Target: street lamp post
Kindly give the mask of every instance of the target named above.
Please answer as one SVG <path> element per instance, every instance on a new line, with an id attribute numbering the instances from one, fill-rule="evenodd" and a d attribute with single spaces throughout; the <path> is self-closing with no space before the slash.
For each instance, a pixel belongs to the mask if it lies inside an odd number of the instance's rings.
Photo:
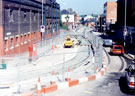
<path id="1" fill-rule="evenodd" d="M 43 24 L 43 0 L 42 1 L 42 26 Z M 44 33 L 42 31 L 42 37 L 41 37 L 43 41 L 43 35 Z"/>
<path id="2" fill-rule="evenodd" d="M 51 33 L 52 45 L 52 50 L 53 48 L 53 18 L 54 20 L 53 15 L 53 5 L 55 2 L 55 0 L 54 1 L 52 0 L 51 3 Z"/>
<path id="3" fill-rule="evenodd" d="M 42 1 L 42 26 L 43 24 L 43 0 Z"/>
<path id="4" fill-rule="evenodd" d="M 68 26 L 68 22 L 70 17 L 67 15 L 65 18 L 67 22 L 67 28 Z"/>
<path id="5" fill-rule="evenodd" d="M 51 35 L 53 38 L 53 5 L 54 1 L 52 1 L 51 4 Z"/>
<path id="6" fill-rule="evenodd" d="M 125 0 L 125 12 L 124 25 L 124 33 L 123 31 L 124 39 L 124 48 L 126 44 L 125 42 L 127 33 L 127 32 L 126 19 L 127 7 L 127 0 Z"/>
<path id="7" fill-rule="evenodd" d="M 57 20 L 58 18 L 57 16 L 58 15 L 58 11 L 57 10 L 59 10 L 56 8 L 55 14 L 56 14 L 56 35 L 57 35 L 57 29 L 58 29 L 57 27 L 59 26 L 57 24 L 59 24 L 57 23 L 58 20 Z M 56 6 L 57 7 L 57 6 Z"/>

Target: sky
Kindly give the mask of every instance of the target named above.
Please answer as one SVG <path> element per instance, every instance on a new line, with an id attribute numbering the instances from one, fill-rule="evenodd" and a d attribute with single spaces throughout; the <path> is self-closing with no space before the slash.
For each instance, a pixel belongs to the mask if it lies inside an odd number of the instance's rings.
<path id="1" fill-rule="evenodd" d="M 81 15 L 89 14 L 93 14 L 91 13 L 95 14 L 99 14 L 103 13 L 103 6 L 106 1 L 117 1 L 115 0 L 55 0 L 60 4 L 61 10 L 64 9 L 72 8 L 72 9 Z"/>

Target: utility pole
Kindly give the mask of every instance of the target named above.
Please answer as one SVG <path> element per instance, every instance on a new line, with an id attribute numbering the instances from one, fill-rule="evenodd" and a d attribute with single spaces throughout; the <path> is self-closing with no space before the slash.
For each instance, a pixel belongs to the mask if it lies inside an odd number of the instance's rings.
<path id="1" fill-rule="evenodd" d="M 51 35 L 53 38 L 53 0 L 51 3 Z"/>
<path id="2" fill-rule="evenodd" d="M 43 0 L 42 1 L 42 27 L 43 25 Z M 42 37 L 41 37 L 43 41 L 43 31 L 42 33 Z"/>
<path id="3" fill-rule="evenodd" d="M 124 48 L 126 44 L 125 39 L 126 41 L 127 29 L 126 20 L 127 14 L 126 16 L 127 12 L 127 0 L 125 0 L 125 12 L 124 25 L 124 33 L 123 31 L 124 39 Z"/>
<path id="4" fill-rule="evenodd" d="M 42 1 L 42 26 L 43 24 L 43 0 Z"/>

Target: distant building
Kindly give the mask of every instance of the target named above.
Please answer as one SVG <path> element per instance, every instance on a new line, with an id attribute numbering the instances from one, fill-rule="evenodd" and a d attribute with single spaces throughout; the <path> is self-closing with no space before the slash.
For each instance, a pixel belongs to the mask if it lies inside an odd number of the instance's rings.
<path id="1" fill-rule="evenodd" d="M 92 15 L 86 15 L 83 17 L 83 21 L 88 21 L 94 18 Z"/>
<path id="2" fill-rule="evenodd" d="M 40 27 L 42 23 L 42 0 L 0 0 L 0 56 L 18 53 L 22 53 L 28 51 L 28 47 L 32 45 L 34 43 L 41 40 L 41 38 L 48 38 L 52 36 L 53 35 L 59 34 L 59 30 L 60 12 L 60 5 L 54 0 L 44 0 L 44 7 L 45 9 L 43 17 L 44 19 L 44 23 L 46 26 L 45 31 L 46 29 L 45 37 L 40 31 Z M 53 14 L 50 13 L 53 12 Z M 50 31 L 53 30 L 53 32 Z"/>
<path id="3" fill-rule="evenodd" d="M 74 24 L 75 28 L 80 24 L 80 17 L 78 13 L 75 14 L 74 22 L 75 20 Z"/>
<path id="4" fill-rule="evenodd" d="M 75 10 L 74 12 L 72 8 L 70 8 L 66 10 L 66 9 L 61 10 L 61 14 L 74 14 L 75 15 L 76 14 Z"/>
<path id="5" fill-rule="evenodd" d="M 69 26 L 67 27 L 73 28 L 73 27 L 75 23 L 74 17 L 75 19 L 74 14 L 63 14 L 61 17 L 62 22 L 63 24 Z"/>
<path id="6" fill-rule="evenodd" d="M 69 13 L 69 14 L 73 14 L 73 10 L 74 9 L 70 8 L 67 10 Z"/>
<path id="7" fill-rule="evenodd" d="M 115 1 L 107 1 L 104 5 L 104 23 L 109 24 L 110 23 L 115 24 L 117 20 L 117 2 Z"/>
<path id="8" fill-rule="evenodd" d="M 61 14 L 69 14 L 68 10 L 64 9 L 61 11 Z"/>
<path id="9" fill-rule="evenodd" d="M 78 13 L 74 12 L 72 8 L 68 8 L 70 9 L 65 10 L 67 9 L 63 9 L 61 12 L 61 20 L 64 25 L 69 25 L 67 26 L 71 28 L 69 29 L 73 29 L 73 28 L 78 26 L 79 24 L 79 18 L 80 20 L 79 16 L 80 17 Z"/>

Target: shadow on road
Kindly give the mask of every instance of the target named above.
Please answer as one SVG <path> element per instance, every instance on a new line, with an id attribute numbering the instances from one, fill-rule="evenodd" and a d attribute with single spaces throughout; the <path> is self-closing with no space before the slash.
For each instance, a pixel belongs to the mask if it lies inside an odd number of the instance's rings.
<path id="1" fill-rule="evenodd" d="M 126 79 L 123 75 L 122 77 L 120 77 L 119 81 L 119 85 L 121 92 L 128 95 L 132 95 L 135 96 L 135 91 L 130 91 L 127 85 Z"/>

